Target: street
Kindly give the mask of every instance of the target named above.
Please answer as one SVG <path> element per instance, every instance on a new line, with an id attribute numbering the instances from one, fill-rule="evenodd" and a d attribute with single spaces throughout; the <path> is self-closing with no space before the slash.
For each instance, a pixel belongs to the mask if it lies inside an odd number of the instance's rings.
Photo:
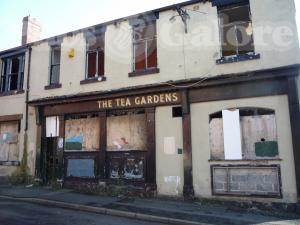
<path id="1" fill-rule="evenodd" d="M 55 208 L 32 204 L 15 201 L 0 200 L 0 225 L 121 225 L 159 225 L 162 223 L 154 223 L 137 220 L 126 219 L 126 218 L 110 216 L 85 212 L 68 210 L 59 208 Z"/>

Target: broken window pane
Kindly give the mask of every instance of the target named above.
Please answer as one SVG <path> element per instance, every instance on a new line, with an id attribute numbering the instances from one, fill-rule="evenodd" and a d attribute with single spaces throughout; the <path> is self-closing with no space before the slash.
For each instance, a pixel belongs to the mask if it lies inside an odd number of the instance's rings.
<path id="1" fill-rule="evenodd" d="M 1 78 L 0 83 L 1 81 L 0 91 L 2 92 L 19 90 L 23 88 L 23 80 L 24 60 L 24 56 L 13 56 L 15 57 L 7 58 L 2 60 L 2 67 Z"/>
<path id="2" fill-rule="evenodd" d="M 17 90 L 18 88 L 18 74 L 11 74 L 10 76 L 9 85 L 9 89 L 10 91 Z"/>
<path id="3" fill-rule="evenodd" d="M 237 26 L 236 27 L 237 38 L 238 48 L 238 54 L 246 54 L 250 52 L 254 52 L 253 40 L 252 29 L 252 24 L 251 22 L 247 22 L 247 23 L 240 24 Z"/>
<path id="4" fill-rule="evenodd" d="M 221 37 L 222 43 L 222 48 L 223 56 L 227 56 L 236 55 L 237 53 L 237 43 L 235 26 L 224 26 L 222 29 Z"/>
<path id="5" fill-rule="evenodd" d="M 98 51 L 98 76 L 104 76 L 104 51 Z"/>
<path id="6" fill-rule="evenodd" d="M 90 52 L 92 53 L 88 53 L 88 75 L 87 73 L 88 78 L 92 78 L 96 76 L 97 71 L 96 70 L 97 56 L 97 52 Z"/>
<path id="7" fill-rule="evenodd" d="M 105 37 L 106 36 L 102 35 L 100 36 L 96 36 L 87 40 L 88 49 L 87 54 L 87 78 L 93 78 L 99 76 L 104 76 L 105 70 L 105 43 Z"/>
<path id="8" fill-rule="evenodd" d="M 147 67 L 150 68 L 156 68 L 157 66 L 157 52 L 156 43 L 156 39 L 154 40 L 149 40 L 147 43 Z"/>
<path id="9" fill-rule="evenodd" d="M 11 63 L 11 74 L 15 74 L 18 73 L 19 69 L 19 59 L 17 58 L 12 58 Z"/>
<path id="10" fill-rule="evenodd" d="M 133 28 L 133 34 L 134 62 L 134 70 L 144 70 L 150 68 L 156 68 L 157 66 L 157 51 L 156 30 L 156 22 L 151 24 L 141 26 L 137 26 Z"/>
<path id="11" fill-rule="evenodd" d="M 139 43 L 135 44 L 134 48 L 135 50 L 135 70 L 141 70 L 146 69 L 146 60 L 145 53 L 146 43 L 144 42 Z"/>
<path id="12" fill-rule="evenodd" d="M 222 44 L 222 56 L 229 56 L 242 54 L 246 54 L 254 51 L 253 39 L 252 22 L 250 11 L 249 3 L 246 5 L 237 6 L 233 6 L 230 8 L 220 8 L 219 11 L 220 29 L 220 33 Z"/>

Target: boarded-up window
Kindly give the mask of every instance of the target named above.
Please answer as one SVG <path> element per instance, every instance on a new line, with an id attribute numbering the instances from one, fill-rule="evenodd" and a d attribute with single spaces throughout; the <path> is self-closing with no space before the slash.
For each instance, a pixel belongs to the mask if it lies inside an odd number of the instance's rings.
<path id="1" fill-rule="evenodd" d="M 86 118 L 71 119 L 67 119 L 65 123 L 65 150 L 74 151 L 95 151 L 99 150 L 100 132 L 100 119 L 97 117 L 88 117 L 90 118 L 84 117 Z"/>
<path id="2" fill-rule="evenodd" d="M 241 137 L 240 140 L 235 141 L 241 141 L 242 145 L 242 159 L 255 159 L 276 158 L 279 154 L 278 150 L 277 137 L 277 132 L 276 119 L 274 110 L 265 109 L 257 108 L 243 108 L 239 110 L 240 112 L 239 117 Z M 222 112 L 218 112 L 210 115 L 210 134 L 210 139 L 211 159 L 225 159 L 224 138 L 224 129 L 228 129 L 226 130 L 231 133 L 231 129 L 223 127 L 223 116 Z"/>
<path id="3" fill-rule="evenodd" d="M 107 149 L 110 151 L 121 151 L 142 150 L 146 150 L 147 131 L 146 128 L 146 114 L 128 114 L 126 115 L 116 116 L 112 116 L 108 117 L 107 122 Z"/>
<path id="4" fill-rule="evenodd" d="M 222 56 L 228 56 L 245 54 L 254 52 L 252 22 L 250 11 L 249 1 L 247 4 L 241 5 L 233 5 L 229 7 L 224 7 L 218 8 L 218 11 L 220 23 L 220 33 L 222 44 Z"/>
<path id="5" fill-rule="evenodd" d="M 243 165 L 238 166 L 212 166 L 213 186 L 213 194 L 232 195 L 247 195 L 245 196 L 253 195 L 279 197 L 281 196 L 280 183 L 280 167 L 275 165 L 276 166 L 262 166 L 258 167 L 254 166 L 251 167 Z"/>
<path id="6" fill-rule="evenodd" d="M 133 40 L 134 60 L 134 64 L 133 62 L 134 68 L 132 68 L 136 71 L 141 70 L 145 70 L 149 68 L 156 68 L 157 66 L 157 51 L 156 30 L 156 23 L 152 23 L 147 25 L 142 25 L 133 27 Z"/>
<path id="7" fill-rule="evenodd" d="M 1 122 L 0 125 L 0 161 L 19 161 L 19 121 L 15 121 L 11 122 Z"/>

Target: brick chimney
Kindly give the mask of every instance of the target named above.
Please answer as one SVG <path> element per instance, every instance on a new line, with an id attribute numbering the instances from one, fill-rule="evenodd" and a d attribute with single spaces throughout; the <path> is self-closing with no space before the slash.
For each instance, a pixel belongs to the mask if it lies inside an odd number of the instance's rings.
<path id="1" fill-rule="evenodd" d="M 22 43 L 20 44 L 24 45 L 28 43 L 29 43 L 40 40 L 41 30 L 41 25 L 34 17 L 33 19 L 30 15 L 23 18 L 22 37 Z"/>

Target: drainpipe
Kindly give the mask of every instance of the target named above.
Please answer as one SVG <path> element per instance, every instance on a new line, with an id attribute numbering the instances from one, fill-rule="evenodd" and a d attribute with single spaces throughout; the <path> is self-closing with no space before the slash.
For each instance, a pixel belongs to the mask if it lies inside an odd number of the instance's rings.
<path id="1" fill-rule="evenodd" d="M 31 61 L 31 55 L 32 49 L 33 48 L 29 47 L 28 65 L 27 75 L 27 79 L 26 96 L 26 107 L 25 124 L 25 133 L 27 132 L 28 128 L 28 118 L 29 104 L 28 106 L 29 99 L 30 83 L 30 77 Z"/>
<path id="2" fill-rule="evenodd" d="M 29 99 L 29 95 L 30 83 L 29 85 L 30 77 L 31 59 L 31 55 L 32 49 L 30 46 L 29 48 L 28 62 L 27 77 L 26 94 L 26 103 L 25 120 L 24 138 L 24 146 L 23 157 L 21 165 L 25 173 L 29 172 L 28 171 L 28 161 L 27 157 L 28 137 L 27 133 L 28 129 L 28 124 L 29 104 L 28 106 Z"/>

